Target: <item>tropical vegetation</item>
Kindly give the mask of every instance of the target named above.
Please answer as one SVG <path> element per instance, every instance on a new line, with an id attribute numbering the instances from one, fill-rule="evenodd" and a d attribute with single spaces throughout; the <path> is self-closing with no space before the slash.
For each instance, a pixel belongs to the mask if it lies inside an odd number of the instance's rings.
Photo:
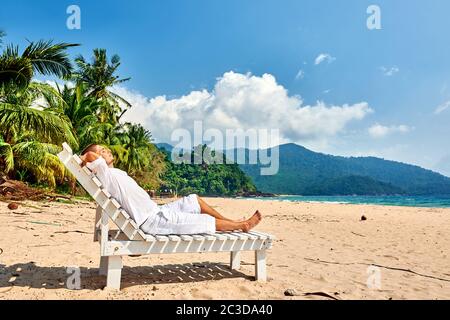
<path id="1" fill-rule="evenodd" d="M 216 156 L 216 151 L 210 149 L 205 145 L 200 145 L 195 148 L 183 158 L 189 160 L 184 163 L 179 163 L 175 164 L 170 160 L 171 154 L 165 148 L 166 160 L 168 170 L 164 173 L 163 178 L 165 187 L 172 189 L 177 193 L 184 194 L 195 193 L 211 195 L 236 195 L 257 192 L 256 188 L 251 179 L 240 169 L 238 164 L 225 164 L 225 155 L 220 153 Z M 210 154 L 212 159 L 221 159 L 220 163 L 209 162 L 207 157 L 202 156 Z M 195 164 L 195 158 L 201 159 L 201 164 Z"/>
<path id="2" fill-rule="evenodd" d="M 68 142 L 76 153 L 93 143 L 103 145 L 111 149 L 116 159 L 115 166 L 126 171 L 132 176 L 146 189 L 158 190 L 161 186 L 170 188 L 180 194 L 193 192 L 201 194 L 233 194 L 242 190 L 254 190 L 254 185 L 237 166 L 212 165 L 207 167 L 200 165 L 175 165 L 170 161 L 170 157 L 155 146 L 150 131 L 140 125 L 121 121 L 122 117 L 132 106 L 127 100 L 114 92 L 114 87 L 131 79 L 120 77 L 117 73 L 121 64 L 120 57 L 116 54 L 109 58 L 105 49 L 95 49 L 90 60 L 80 55 L 71 61 L 68 50 L 78 46 L 77 44 L 57 43 L 46 41 L 30 42 L 24 50 L 20 51 L 18 46 L 3 43 L 4 33 L 0 31 L 0 151 L 0 175 L 53 189 L 66 190 L 74 193 L 77 189 L 74 178 L 67 172 L 57 156 L 63 142 Z M 49 81 L 38 81 L 35 76 L 50 77 Z"/>

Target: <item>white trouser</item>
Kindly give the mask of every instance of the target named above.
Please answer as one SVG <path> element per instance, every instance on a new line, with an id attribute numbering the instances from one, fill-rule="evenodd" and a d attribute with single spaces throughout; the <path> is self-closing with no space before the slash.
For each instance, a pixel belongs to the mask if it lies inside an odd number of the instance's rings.
<path id="1" fill-rule="evenodd" d="M 205 214 L 201 214 L 200 206 L 198 200 L 197 195 L 193 194 L 178 200 L 158 207 L 160 212 L 148 219 L 141 225 L 141 229 L 148 234 L 162 235 L 175 234 L 198 234 L 202 233 L 213 234 L 216 232 L 214 217 Z"/>

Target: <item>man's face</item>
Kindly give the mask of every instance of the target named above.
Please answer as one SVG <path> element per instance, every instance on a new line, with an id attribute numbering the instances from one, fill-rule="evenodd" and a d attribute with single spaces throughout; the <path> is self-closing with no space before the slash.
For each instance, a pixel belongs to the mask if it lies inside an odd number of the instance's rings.
<path id="1" fill-rule="evenodd" d="M 97 154 L 98 154 L 103 157 L 108 165 L 112 164 L 114 160 L 114 158 L 111 151 L 108 149 L 101 146 L 97 146 Z"/>

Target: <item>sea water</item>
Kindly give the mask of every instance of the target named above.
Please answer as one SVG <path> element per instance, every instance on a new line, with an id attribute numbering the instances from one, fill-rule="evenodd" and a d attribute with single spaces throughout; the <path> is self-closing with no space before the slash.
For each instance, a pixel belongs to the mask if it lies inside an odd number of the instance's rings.
<path id="1" fill-rule="evenodd" d="M 309 196 L 287 195 L 280 195 L 282 196 L 270 197 L 245 198 L 247 199 L 270 200 L 297 202 L 308 202 L 331 203 L 356 204 L 365 204 L 382 205 L 397 206 L 420 207 L 450 208 L 450 195 L 444 195 L 440 196 L 436 195 L 430 196 Z"/>

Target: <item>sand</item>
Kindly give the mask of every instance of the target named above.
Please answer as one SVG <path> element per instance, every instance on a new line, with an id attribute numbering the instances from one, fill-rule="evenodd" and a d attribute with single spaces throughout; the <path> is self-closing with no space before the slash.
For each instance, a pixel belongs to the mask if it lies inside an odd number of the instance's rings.
<path id="1" fill-rule="evenodd" d="M 0 202 L 0 299 L 332 299 L 450 299 L 450 209 L 393 207 L 387 206 L 310 203 L 294 203 L 273 201 L 206 198 L 216 209 L 233 218 L 241 218 L 259 209 L 264 215 L 263 222 L 255 229 L 274 234 L 277 238 L 268 254 L 268 283 L 254 282 L 254 253 L 243 252 L 241 270 L 232 272 L 228 271 L 229 253 L 178 254 L 131 257 L 125 257 L 121 292 L 105 289 L 105 277 L 98 275 L 99 245 L 93 242 L 94 203 L 83 201 L 73 204 L 34 202 L 23 202 L 17 210 L 8 210 L 6 202 Z M 81 273 L 81 290 L 71 290 L 66 288 L 71 266 L 78 266 Z M 298 296 L 284 296 L 285 289 L 294 289 Z M 312 294 L 307 293 L 325 293 L 331 297 Z M 367 216 L 367 221 L 361 221 L 361 215 Z"/>

